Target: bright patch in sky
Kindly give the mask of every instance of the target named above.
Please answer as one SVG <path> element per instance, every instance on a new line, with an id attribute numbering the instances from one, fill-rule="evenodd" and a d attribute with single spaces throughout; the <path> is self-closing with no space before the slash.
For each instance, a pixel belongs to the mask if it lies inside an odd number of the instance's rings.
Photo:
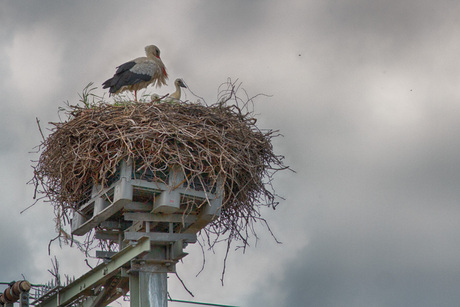
<path id="1" fill-rule="evenodd" d="M 381 78 L 372 78 L 372 83 L 369 87 L 369 94 L 373 97 L 369 97 L 369 101 L 373 103 L 374 113 L 374 119 L 386 125 L 390 128 L 394 127 L 399 129 L 409 126 L 417 125 L 423 119 L 423 104 L 416 92 L 418 90 L 411 81 L 403 76 L 393 75 L 383 75 Z"/>
<path id="2" fill-rule="evenodd" d="M 56 35 L 53 35 L 53 30 L 43 27 L 39 27 L 23 31 L 18 33 L 14 38 L 11 45 L 6 48 L 7 62 L 10 66 L 11 76 L 7 78 L 9 87 L 15 93 L 15 97 L 19 99 L 25 104 L 33 104 L 34 100 L 39 100 L 44 97 L 51 95 L 53 91 L 59 89 L 61 83 L 61 79 L 59 74 L 60 64 L 62 60 L 63 53 L 63 49 L 58 40 Z"/>

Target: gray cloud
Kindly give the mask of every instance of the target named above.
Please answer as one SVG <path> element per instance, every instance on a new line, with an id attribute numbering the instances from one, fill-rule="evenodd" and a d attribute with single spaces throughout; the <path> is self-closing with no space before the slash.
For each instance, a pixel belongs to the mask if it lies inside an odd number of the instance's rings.
<path id="1" fill-rule="evenodd" d="M 343 251 L 334 246 L 328 247 L 322 246 L 323 250 L 320 254 L 305 252 L 303 260 L 293 263 L 288 269 L 281 283 L 273 286 L 282 288 L 281 292 L 285 298 L 280 306 L 431 306 L 435 305 L 444 306 L 454 306 L 459 298 L 457 288 L 459 282 L 458 271 L 445 270 L 437 268 L 405 266 L 401 267 L 389 265 L 387 261 L 379 261 L 385 254 L 376 255 L 376 260 L 372 263 L 347 262 L 345 258 L 353 246 L 347 246 Z M 253 295 L 247 306 L 278 306 L 264 299 L 264 290 Z M 358 249 L 356 254 L 366 253 L 367 250 Z M 385 255 L 387 259 L 395 255 Z M 365 254 L 366 258 L 374 255 Z"/>
<path id="2" fill-rule="evenodd" d="M 30 50 L 35 58 L 25 66 L 0 63 L 0 71 L 5 78 L 0 84 L 3 97 L 0 115 L 0 154 L 2 179 L 21 196 L 2 197 L 0 207 L 3 212 L 15 204 L 28 204 L 32 194 L 24 184 L 30 174 L 28 151 L 40 141 L 34 117 L 39 117 L 46 128 L 46 122 L 58 120 L 57 109 L 65 99 L 75 103 L 81 90 L 90 80 L 99 86 L 122 61 L 142 55 L 144 44 L 158 43 L 172 78 L 182 76 L 196 93 L 213 102 L 218 85 L 228 77 L 239 77 L 250 94 L 264 92 L 274 97 L 256 99 L 255 108 L 261 127 L 279 129 L 286 137 L 275 140 L 275 148 L 298 173 L 281 174 L 275 182 L 276 191 L 287 198 L 275 212 L 268 213 L 269 220 L 283 242 L 282 248 L 263 235 L 263 242 L 246 255 L 234 254 L 225 288 L 215 286 L 220 276 L 219 262 L 208 260 L 212 266 L 195 288 L 196 297 L 217 301 L 222 298 L 250 306 L 452 306 L 458 301 L 460 250 L 457 246 L 460 190 L 458 103 L 458 84 L 460 76 L 457 4 L 451 1 L 397 1 L 375 2 L 357 1 L 288 2 L 173 2 L 163 3 L 138 2 L 142 9 L 131 15 L 132 5 L 122 1 L 61 3 L 47 2 L 33 3 L 17 2 L 5 6 L 0 23 L 8 31 L 1 34 L 2 46 L 0 53 L 4 59 L 13 45 Z M 33 209 L 33 213 L 14 217 L 22 227 L 40 229 L 41 238 L 22 237 L 22 241 L 35 240 L 35 244 L 20 244 L 11 239 L 9 230 L 13 225 L 3 225 L 1 242 L 24 255 L 36 250 L 42 240 L 41 259 L 46 259 L 46 248 L 53 225 L 49 210 Z M 0 260 L 1 275 L 13 279 L 22 271 L 37 278 L 47 278 L 46 270 L 36 264 L 20 267 L 25 259 L 6 256 Z M 184 266 L 182 272 L 193 285 L 196 271 Z M 28 72 L 28 85 L 10 83 Z M 54 86 L 39 88 L 33 84 L 46 84 L 43 80 L 56 80 Z M 39 216 L 40 225 L 33 224 L 31 215 Z M 172 86 L 157 91 L 167 92 Z M 190 266 L 200 266 L 192 260 Z"/>

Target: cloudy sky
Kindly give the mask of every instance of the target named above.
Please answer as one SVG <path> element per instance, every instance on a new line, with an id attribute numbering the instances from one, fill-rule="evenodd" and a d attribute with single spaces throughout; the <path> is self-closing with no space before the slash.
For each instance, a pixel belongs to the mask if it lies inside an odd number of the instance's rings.
<path id="1" fill-rule="evenodd" d="M 196 298 L 191 298 L 173 275 L 168 288 L 172 298 L 246 306 L 457 306 L 460 299 L 460 47 L 460 5 L 458 1 L 397 0 L 377 1 L 351 0 L 289 1 L 4 1 L 0 5 L 0 91 L 2 95 L 0 106 L 0 244 L 0 281 L 18 280 L 23 275 L 33 283 L 42 283 L 51 278 L 47 271 L 51 266 L 47 250 L 49 240 L 55 236 L 53 214 L 49 204 L 41 203 L 23 213 L 18 213 L 33 202 L 33 188 L 25 183 L 32 177 L 31 161 L 38 155 L 31 153 L 40 140 L 35 118 L 47 129 L 50 122 L 59 120 L 58 109 L 66 101 L 77 103 L 79 93 L 91 80 L 98 86 L 114 73 L 115 66 L 143 54 L 145 45 L 158 45 L 170 75 L 169 85 L 157 91 L 163 94 L 173 91 L 172 80 L 181 76 L 194 92 L 209 102 L 215 101 L 218 86 L 228 78 L 239 79 L 249 94 L 265 93 L 273 97 L 258 97 L 255 107 L 260 128 L 279 129 L 285 137 L 274 140 L 274 148 L 296 172 L 279 173 L 275 181 L 276 191 L 286 198 L 275 211 L 262 211 L 282 244 L 278 244 L 259 226 L 260 240 L 244 253 L 233 250 L 228 261 L 224 287 L 220 284 L 223 250 L 206 253 L 206 269 L 197 277 L 203 257 L 196 245 L 186 248 L 190 254 L 177 269 Z M 54 244 L 51 251 L 60 259 L 62 273 L 79 276 L 87 270 L 81 255 L 72 249 Z M 186 98 L 194 100 L 194 96 L 186 90 Z"/>

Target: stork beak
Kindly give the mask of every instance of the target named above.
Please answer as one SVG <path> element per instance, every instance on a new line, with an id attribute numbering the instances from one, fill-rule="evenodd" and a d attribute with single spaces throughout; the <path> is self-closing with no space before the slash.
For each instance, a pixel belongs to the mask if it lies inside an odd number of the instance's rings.
<path id="1" fill-rule="evenodd" d="M 180 80 L 179 85 L 180 87 L 187 88 L 187 86 L 181 81 Z"/>

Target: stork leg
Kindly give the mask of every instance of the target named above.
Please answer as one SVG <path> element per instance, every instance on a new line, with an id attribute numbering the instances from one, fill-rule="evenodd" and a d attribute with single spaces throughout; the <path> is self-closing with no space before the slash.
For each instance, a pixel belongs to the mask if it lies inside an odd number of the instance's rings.
<path id="1" fill-rule="evenodd" d="M 135 97 L 135 102 L 138 102 L 137 97 L 137 90 L 134 91 Z"/>

